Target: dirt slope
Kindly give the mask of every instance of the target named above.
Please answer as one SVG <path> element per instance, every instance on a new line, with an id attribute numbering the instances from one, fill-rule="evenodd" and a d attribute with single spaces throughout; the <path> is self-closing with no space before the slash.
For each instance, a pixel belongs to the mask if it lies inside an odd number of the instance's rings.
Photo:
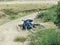
<path id="1" fill-rule="evenodd" d="M 22 43 L 14 42 L 13 43 L 13 38 L 14 40 L 15 36 L 27 36 L 28 32 L 26 31 L 20 31 L 22 30 L 18 31 L 17 26 L 18 24 L 22 24 L 22 22 L 23 24 L 22 19 L 26 20 L 24 19 L 34 19 L 36 17 L 37 13 L 32 13 L 34 14 L 31 14 L 27 16 L 17 19 L 13 21 L 7 23 L 1 26 L 0 27 L 0 45 L 26 45 L 27 42 Z"/>

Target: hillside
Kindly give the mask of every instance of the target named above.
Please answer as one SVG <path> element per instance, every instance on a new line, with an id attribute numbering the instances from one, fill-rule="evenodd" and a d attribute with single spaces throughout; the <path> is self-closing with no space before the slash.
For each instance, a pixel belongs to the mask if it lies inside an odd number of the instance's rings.
<path id="1" fill-rule="evenodd" d="M 10 0 L 11 1 L 12 2 L 0 2 L 0 45 L 60 45 L 60 30 L 54 23 L 55 20 L 56 22 L 56 17 L 59 17 L 57 15 L 57 11 L 59 11 L 60 12 L 60 6 L 58 10 L 57 9 L 57 3 L 58 5 L 57 1 L 41 1 L 35 2 L 37 1 L 34 2 L 30 1 L 30 2 L 25 0 L 21 2 L 18 1 L 22 1 L 21 0 L 17 1 L 17 0 L 14 1 Z M 29 24 L 28 26 L 30 26 L 34 29 L 26 29 L 23 30 L 22 27 L 19 26 L 23 24 L 23 19 L 24 20 L 25 20 L 27 19 L 32 19 L 33 21 L 30 25 L 29 22 L 28 20 L 27 23 L 25 22 L 27 21 L 24 21 L 26 24 Z M 25 25 L 25 28 L 27 27 L 27 25 Z M 6 0 L 4 1 L 9 1 L 9 0 Z M 2 1 L 4 0 L 0 0 Z M 60 13 L 58 14 L 60 15 Z M 60 21 L 60 17 L 59 20 Z M 60 22 L 58 23 L 60 24 Z M 46 10 L 43 10 L 44 9 Z"/>
<path id="2" fill-rule="evenodd" d="M 50 2 L 46 3 L 48 2 L 44 3 L 46 2 L 41 2 L 40 4 L 39 0 L 37 3 L 36 1 L 32 2 L 20 2 L 16 1 L 18 2 L 14 1 L 12 2 L 0 2 L 0 25 L 1 25 L 8 22 L 12 20 L 14 20 L 23 16 L 27 15 L 31 13 L 41 11 L 38 9 L 45 9 L 51 7 L 52 7 L 52 6 L 57 4 L 57 2 L 55 3 L 56 2 L 52 3 L 53 2 L 48 3 Z"/>

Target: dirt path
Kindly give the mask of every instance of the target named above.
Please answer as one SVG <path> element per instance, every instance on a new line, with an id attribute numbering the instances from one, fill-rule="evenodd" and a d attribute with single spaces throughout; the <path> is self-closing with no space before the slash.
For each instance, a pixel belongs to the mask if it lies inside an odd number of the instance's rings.
<path id="1" fill-rule="evenodd" d="M 56 1 L 52 0 L 50 1 L 17 1 L 5 2 L 0 2 L 0 5 L 5 4 L 27 4 L 34 3 L 32 4 L 37 3 L 47 3 L 54 4 L 58 4 L 56 3 L 60 0 L 54 0 Z"/>
<path id="2" fill-rule="evenodd" d="M 27 36 L 28 32 L 26 31 L 20 31 L 22 30 L 18 31 L 17 26 L 18 24 L 22 24 L 22 22 L 23 24 L 22 19 L 34 19 L 36 17 L 37 13 L 32 13 L 34 14 L 31 14 L 27 16 L 17 19 L 13 21 L 7 23 L 1 26 L 0 27 L 0 45 L 24 45 L 22 44 L 26 45 L 27 42 L 23 43 L 20 43 L 16 42 L 18 43 L 13 42 L 13 39 L 17 36 Z"/>

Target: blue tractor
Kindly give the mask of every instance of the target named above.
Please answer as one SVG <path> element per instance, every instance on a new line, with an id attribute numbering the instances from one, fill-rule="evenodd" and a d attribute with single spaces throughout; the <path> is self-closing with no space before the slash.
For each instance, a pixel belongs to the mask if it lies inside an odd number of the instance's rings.
<path id="1" fill-rule="evenodd" d="M 35 27 L 33 23 L 32 25 L 33 20 L 29 19 L 25 20 L 24 19 L 23 28 L 24 29 L 31 29 Z"/>
<path id="2" fill-rule="evenodd" d="M 23 24 L 22 25 L 18 25 L 20 28 L 21 26 L 23 30 L 26 29 L 32 29 L 38 27 L 45 27 L 43 25 L 39 24 L 35 24 L 31 23 L 34 21 L 31 19 L 26 19 L 28 20 L 23 20 Z"/>

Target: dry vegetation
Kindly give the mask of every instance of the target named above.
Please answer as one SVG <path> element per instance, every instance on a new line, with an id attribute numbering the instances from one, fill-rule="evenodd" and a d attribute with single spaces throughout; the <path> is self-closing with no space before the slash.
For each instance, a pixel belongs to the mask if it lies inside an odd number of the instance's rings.
<path id="1" fill-rule="evenodd" d="M 35 9 L 39 8 L 42 9 L 47 8 L 52 6 L 54 4 L 44 3 L 38 3 L 36 4 L 18 4 L 6 5 L 0 5 L 0 10 L 3 9 L 7 9 L 5 8 L 11 9 L 11 8 L 15 10 L 21 10 L 22 12 L 22 10 Z"/>
<path id="2" fill-rule="evenodd" d="M 27 38 L 25 37 L 19 36 L 15 38 L 14 41 L 15 42 L 25 42 Z"/>
<path id="3" fill-rule="evenodd" d="M 11 5 L 0 5 L 0 26 L 2 24 L 10 21 L 21 17 L 29 14 L 35 11 L 32 10 L 30 13 L 30 11 L 24 12 L 20 12 L 26 10 L 36 9 L 40 8 L 41 9 L 50 7 L 54 4 L 13 4 Z"/>

